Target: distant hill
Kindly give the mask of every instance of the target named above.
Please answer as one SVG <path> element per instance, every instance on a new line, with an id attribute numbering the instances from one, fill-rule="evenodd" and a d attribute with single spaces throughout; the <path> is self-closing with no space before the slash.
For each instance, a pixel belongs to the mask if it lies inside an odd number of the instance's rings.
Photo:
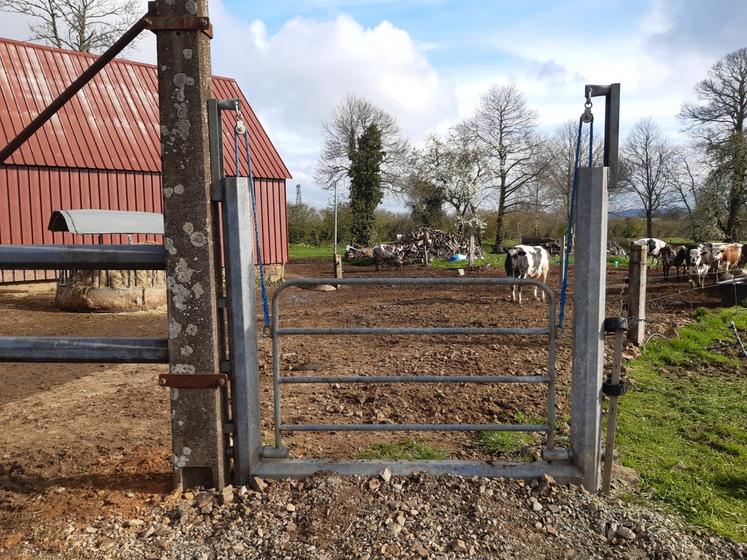
<path id="1" fill-rule="evenodd" d="M 645 211 L 642 209 L 626 209 L 628 210 L 612 211 L 609 212 L 609 218 L 630 218 L 645 217 Z"/>

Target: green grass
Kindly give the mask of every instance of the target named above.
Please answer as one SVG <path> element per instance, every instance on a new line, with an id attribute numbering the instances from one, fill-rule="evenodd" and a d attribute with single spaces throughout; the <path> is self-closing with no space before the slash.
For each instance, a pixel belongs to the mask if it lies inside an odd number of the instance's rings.
<path id="1" fill-rule="evenodd" d="M 627 268 L 629 265 L 629 257 L 611 256 L 607 256 L 607 263 L 611 265 L 615 266 L 615 262 L 617 261 L 617 265 L 621 268 Z"/>
<path id="2" fill-rule="evenodd" d="M 691 522 L 738 541 L 747 542 L 747 363 L 745 359 L 725 354 L 720 341 L 732 342 L 734 338 L 728 323 L 733 320 L 741 331 L 747 330 L 747 310 L 735 307 L 717 311 L 698 310 L 696 323 L 681 329 L 677 339 L 653 339 L 639 358 L 629 362 L 629 376 L 634 382 L 631 390 L 620 400 L 617 442 L 622 463 L 637 470 L 641 475 L 645 497 L 680 513 Z M 717 364 L 717 371 L 707 365 Z"/>
<path id="3" fill-rule="evenodd" d="M 485 257 L 484 259 L 475 259 L 475 265 L 481 267 L 491 266 L 492 267 L 503 267 L 505 262 L 505 253 L 496 254 L 492 253 L 493 248 L 493 244 L 488 243 L 484 243 L 482 247 Z M 468 260 L 451 262 L 446 259 L 433 259 L 430 263 L 431 267 L 439 269 L 464 269 L 468 267 Z M 512 241 L 506 241 L 505 246 L 511 246 L 517 243 Z"/>
<path id="4" fill-rule="evenodd" d="M 490 432 L 480 432 L 476 438 L 476 442 L 492 454 L 511 455 L 521 458 L 531 458 L 530 454 L 526 453 L 526 448 L 533 443 L 533 439 L 530 433 L 522 432 L 501 432 L 494 431 Z"/>
<path id="5" fill-rule="evenodd" d="M 296 259 L 311 258 L 332 257 L 333 251 L 333 244 L 320 245 L 318 246 L 301 243 L 299 244 L 290 244 L 289 246 L 290 260 Z"/>
<path id="6" fill-rule="evenodd" d="M 408 439 L 402 442 L 373 444 L 358 454 L 358 459 L 406 460 L 443 460 L 449 457 L 449 451 L 443 448 L 433 447 L 429 443 Z"/>

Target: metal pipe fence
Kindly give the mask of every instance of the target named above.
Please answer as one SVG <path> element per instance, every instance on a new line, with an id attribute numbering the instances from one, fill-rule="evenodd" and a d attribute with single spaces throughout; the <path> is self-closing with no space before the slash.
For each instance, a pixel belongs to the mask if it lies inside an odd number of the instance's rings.
<path id="1" fill-rule="evenodd" d="M 296 431 L 301 432 L 371 431 L 392 432 L 408 431 L 445 432 L 502 431 L 545 432 L 547 436 L 545 451 L 553 451 L 555 430 L 555 359 L 556 355 L 555 298 L 553 290 L 545 284 L 535 280 L 502 278 L 369 278 L 335 279 L 334 284 L 340 286 L 431 286 L 435 285 L 456 286 L 506 286 L 519 285 L 539 288 L 547 295 L 547 327 L 393 327 L 280 327 L 280 297 L 287 288 L 329 284 L 331 279 L 292 279 L 280 285 L 273 296 L 271 330 L 272 342 L 273 390 L 275 450 L 282 450 L 282 432 Z M 326 384 L 380 384 L 410 383 L 543 384 L 547 385 L 547 422 L 543 424 L 466 424 L 462 423 L 440 424 L 283 424 L 281 408 L 281 386 L 291 384 Z M 377 375 L 282 376 L 280 372 L 280 336 L 316 336 L 320 335 L 364 335 L 383 336 L 392 335 L 453 336 L 476 335 L 499 336 L 511 335 L 544 336 L 548 338 L 547 371 L 546 375 Z"/>

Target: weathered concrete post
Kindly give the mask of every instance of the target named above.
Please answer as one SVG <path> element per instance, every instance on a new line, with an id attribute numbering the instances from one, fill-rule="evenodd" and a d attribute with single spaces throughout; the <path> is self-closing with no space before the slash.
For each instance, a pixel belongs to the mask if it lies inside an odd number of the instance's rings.
<path id="1" fill-rule="evenodd" d="M 579 168 L 575 241 L 573 319 L 574 330 L 571 409 L 571 443 L 575 463 L 583 473 L 583 485 L 587 490 L 598 491 L 600 483 L 602 375 L 604 356 L 604 336 L 606 265 L 607 213 L 607 168 Z"/>
<path id="2" fill-rule="evenodd" d="M 632 244 L 630 254 L 628 297 L 628 320 L 629 326 L 628 339 L 639 346 L 643 344 L 645 337 L 646 295 L 647 273 L 647 259 L 648 247 Z"/>
<path id="3" fill-rule="evenodd" d="M 340 279 L 343 277 L 343 273 L 341 255 L 335 253 L 333 257 L 334 259 L 334 270 L 336 279 Z"/>
<path id="4" fill-rule="evenodd" d="M 175 29 L 208 14 L 207 0 L 156 0 L 154 19 L 164 18 L 157 36 L 158 76 L 162 156 L 163 204 L 165 227 L 164 245 L 167 251 L 167 269 L 170 372 L 176 374 L 217 374 L 220 364 L 217 325 L 216 277 L 210 192 L 210 174 L 207 102 L 212 95 L 210 37 L 194 25 L 189 29 Z M 222 427 L 222 390 L 215 388 L 171 389 L 172 445 L 176 486 L 184 488 L 196 485 L 221 488 L 225 483 L 225 457 Z"/>

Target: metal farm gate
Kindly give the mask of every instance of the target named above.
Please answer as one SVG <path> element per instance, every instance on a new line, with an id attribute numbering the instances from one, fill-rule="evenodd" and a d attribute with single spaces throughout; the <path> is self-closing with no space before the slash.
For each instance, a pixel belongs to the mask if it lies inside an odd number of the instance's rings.
<path id="1" fill-rule="evenodd" d="M 456 286 L 509 286 L 518 284 L 540 288 L 547 295 L 547 326 L 537 328 L 499 327 L 324 327 L 298 328 L 281 326 L 280 297 L 288 287 L 311 286 L 331 283 L 329 279 L 299 279 L 286 282 L 277 288 L 273 298 L 271 334 L 272 338 L 272 353 L 274 428 L 275 446 L 261 450 L 264 458 L 287 458 L 288 450 L 282 446 L 282 433 L 303 431 L 316 432 L 362 431 L 371 432 L 417 431 L 440 432 L 515 431 L 546 433 L 546 444 L 543 448 L 543 458 L 547 460 L 568 460 L 568 451 L 555 449 L 555 398 L 556 318 L 554 293 L 550 287 L 538 281 L 501 278 L 456 279 L 452 278 L 360 278 L 356 279 L 336 279 L 333 284 L 345 286 L 429 286 L 437 285 Z M 282 422 L 282 386 L 293 384 L 395 384 L 400 383 L 454 384 L 459 383 L 490 384 L 541 384 L 547 387 L 546 423 L 542 424 L 462 424 L 458 423 L 438 424 L 427 423 L 411 424 L 288 424 Z M 280 345 L 282 336 L 317 336 L 322 335 L 354 335 L 358 336 L 415 335 L 421 336 L 510 335 L 541 336 L 547 339 L 548 354 L 545 375 L 359 375 L 337 376 L 330 375 L 282 376 L 280 369 Z M 309 461 L 294 460 L 283 463 L 269 461 L 259 466 L 269 474 L 275 469 L 279 469 L 285 474 L 307 474 L 311 471 L 343 467 L 346 472 L 369 473 L 386 465 L 369 461 L 356 461 L 337 464 L 327 461 Z M 549 463 L 518 465 L 502 465 L 498 468 L 478 461 L 443 461 L 439 468 L 457 473 L 469 472 L 495 476 L 498 470 L 503 476 L 509 471 L 520 472 L 550 468 Z M 415 463 L 408 468 L 418 469 L 419 464 Z M 565 470 L 557 474 L 569 476 Z M 397 469 L 404 470 L 404 464 Z"/>

